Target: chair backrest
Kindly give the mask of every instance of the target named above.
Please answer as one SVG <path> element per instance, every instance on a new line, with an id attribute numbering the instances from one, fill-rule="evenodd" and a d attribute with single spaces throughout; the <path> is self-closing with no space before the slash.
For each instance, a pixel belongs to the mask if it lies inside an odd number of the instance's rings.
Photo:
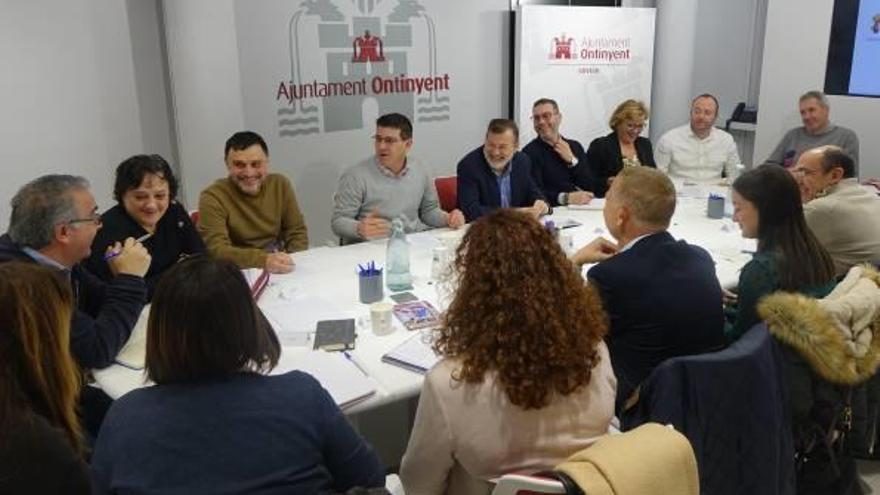
<path id="1" fill-rule="evenodd" d="M 530 495 L 553 494 L 565 494 L 566 490 L 561 482 L 557 480 L 533 476 L 514 474 L 507 474 L 500 477 L 491 495 Z"/>
<path id="2" fill-rule="evenodd" d="M 458 207 L 457 196 L 457 176 L 436 177 L 434 183 L 438 196 L 439 202 L 442 209 L 447 212 L 450 212 Z"/>

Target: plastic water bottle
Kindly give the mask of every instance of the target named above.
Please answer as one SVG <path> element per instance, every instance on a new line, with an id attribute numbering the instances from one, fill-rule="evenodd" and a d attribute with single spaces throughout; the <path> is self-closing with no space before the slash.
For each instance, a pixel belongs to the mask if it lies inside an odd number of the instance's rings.
<path id="1" fill-rule="evenodd" d="M 407 290 L 412 288 L 412 277 L 410 271 L 410 263 L 409 246 L 404 229 L 403 221 L 399 218 L 395 218 L 392 222 L 391 235 L 388 241 L 386 255 L 386 284 L 389 289 L 393 291 Z"/>

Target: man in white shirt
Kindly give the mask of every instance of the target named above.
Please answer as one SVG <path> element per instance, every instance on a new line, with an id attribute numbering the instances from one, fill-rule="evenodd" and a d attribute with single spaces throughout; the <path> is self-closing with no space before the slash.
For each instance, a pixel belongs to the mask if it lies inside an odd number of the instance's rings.
<path id="1" fill-rule="evenodd" d="M 718 111 L 718 103 L 716 98 L 709 94 L 701 94 L 692 101 L 690 115 L 690 123 L 670 130 L 663 135 L 658 142 L 654 154 L 658 169 L 666 173 L 673 178 L 696 180 L 703 180 L 721 178 L 722 170 L 729 179 L 735 178 L 736 167 L 740 162 L 736 146 L 730 134 L 714 127 Z"/>

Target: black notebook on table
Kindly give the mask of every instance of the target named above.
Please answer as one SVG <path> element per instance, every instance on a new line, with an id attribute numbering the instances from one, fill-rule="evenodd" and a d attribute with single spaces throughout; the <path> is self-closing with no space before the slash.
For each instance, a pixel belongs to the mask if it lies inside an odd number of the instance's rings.
<path id="1" fill-rule="evenodd" d="M 355 319 L 341 319 L 339 320 L 323 320 L 318 322 L 317 325 L 314 343 L 314 349 L 322 349 L 326 351 L 341 351 L 353 349 L 356 337 L 355 330 Z"/>

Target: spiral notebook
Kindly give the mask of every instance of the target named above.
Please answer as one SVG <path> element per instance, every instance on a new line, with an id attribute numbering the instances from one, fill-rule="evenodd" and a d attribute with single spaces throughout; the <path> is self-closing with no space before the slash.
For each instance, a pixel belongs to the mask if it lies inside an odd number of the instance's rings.
<path id="1" fill-rule="evenodd" d="M 432 338 L 430 330 L 421 330 L 412 335 L 396 347 L 382 356 L 381 360 L 386 363 L 401 367 L 422 374 L 424 374 L 438 362 L 439 362 L 442 356 L 437 355 L 432 348 Z"/>

